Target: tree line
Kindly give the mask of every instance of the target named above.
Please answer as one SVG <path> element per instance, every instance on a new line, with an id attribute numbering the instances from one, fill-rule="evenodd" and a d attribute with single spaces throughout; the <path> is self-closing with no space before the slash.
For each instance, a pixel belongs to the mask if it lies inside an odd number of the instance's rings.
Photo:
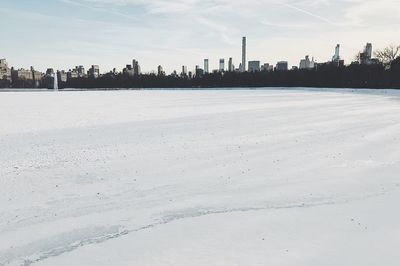
<path id="1" fill-rule="evenodd" d="M 220 72 L 201 75 L 191 78 L 172 75 L 167 76 L 163 75 L 148 74 L 144 74 L 136 76 L 127 76 L 123 74 L 107 74 L 95 79 L 93 78 L 81 78 L 71 79 L 64 83 L 60 83 L 60 88 L 139 88 L 206 88 L 229 87 L 319 87 L 342 88 L 400 88 L 400 57 L 390 62 L 390 67 L 380 64 L 367 65 L 353 64 L 346 66 L 338 66 L 331 64 L 321 64 L 314 69 L 306 69 L 302 70 L 298 69 L 286 71 L 256 72 L 247 72 L 243 73 L 235 72 Z"/>

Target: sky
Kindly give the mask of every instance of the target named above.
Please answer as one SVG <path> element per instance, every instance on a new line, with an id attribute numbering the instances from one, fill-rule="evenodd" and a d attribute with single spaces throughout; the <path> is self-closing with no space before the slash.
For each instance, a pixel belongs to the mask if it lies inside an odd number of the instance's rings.
<path id="1" fill-rule="evenodd" d="M 175 69 L 179 72 L 182 65 L 187 65 L 189 70 L 194 69 L 196 64 L 202 66 L 204 57 L 210 59 L 210 69 L 217 69 L 219 59 L 232 57 L 237 68 L 241 59 L 241 36 L 247 36 L 247 59 L 273 64 L 282 60 L 289 61 L 290 66 L 299 64 L 300 59 L 308 55 L 315 58 L 316 62 L 325 62 L 332 58 L 336 44 L 341 43 L 341 56 L 349 64 L 367 42 L 372 42 L 374 50 L 393 44 L 400 43 L 400 0 L 184 0 L 42 0 L 38 1 L 26 0 L 1 0 L 0 5 L 1 40 L 0 51 L 0 58 L 6 58 L 9 64 L 17 68 L 28 68 L 33 65 L 37 70 L 44 71 L 49 67 L 68 70 L 77 65 L 83 65 L 87 68 L 94 64 L 99 65 L 102 73 L 107 72 L 113 68 L 120 70 L 134 59 L 138 59 L 143 72 L 155 71 L 161 64 L 168 74 Z"/>

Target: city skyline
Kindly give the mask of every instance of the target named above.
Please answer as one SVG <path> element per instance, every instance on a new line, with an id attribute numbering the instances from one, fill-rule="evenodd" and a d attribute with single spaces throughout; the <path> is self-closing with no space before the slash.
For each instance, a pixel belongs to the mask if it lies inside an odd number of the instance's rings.
<path id="1" fill-rule="evenodd" d="M 218 68 L 209 70 L 209 58 L 203 59 L 203 69 L 199 65 L 195 65 L 194 69 L 185 65 L 181 65 L 181 71 L 175 69 L 169 74 L 192 77 L 192 75 L 200 75 L 217 72 L 249 72 L 281 70 L 312 69 L 316 69 L 318 64 L 323 65 L 332 63 L 337 66 L 346 65 L 341 55 L 340 48 L 340 44 L 336 45 L 332 59 L 325 62 L 316 62 L 313 56 L 311 61 L 309 54 L 300 60 L 299 64 L 290 66 L 288 61 L 281 60 L 275 63 L 268 62 L 263 62 L 259 60 L 252 60 L 248 61 L 246 58 L 247 52 L 247 38 L 242 36 L 242 41 L 241 62 L 237 68 L 233 62 L 233 58 L 229 57 L 227 66 L 225 63 L 225 58 L 220 58 Z M 45 73 L 57 71 L 63 73 L 66 78 L 68 73 L 69 78 L 85 77 L 89 76 L 97 78 L 104 74 L 115 74 L 122 73 L 131 76 L 136 76 L 142 74 L 170 75 L 166 73 L 162 65 L 158 65 L 156 69 L 148 72 L 142 72 L 140 62 L 134 58 L 131 64 L 126 64 L 120 72 L 115 66 L 112 70 L 100 71 L 100 65 L 91 65 L 86 73 L 85 66 L 80 65 L 67 69 L 60 69 L 48 67 Z M 364 47 L 355 57 L 352 61 L 347 63 L 347 65 L 354 64 L 383 64 L 383 58 L 378 59 L 374 57 L 373 48 L 372 43 L 367 43 Z M 18 71 L 22 73 L 27 71 L 38 72 L 36 68 L 32 66 L 28 69 L 8 65 L 7 59 L 3 58 L 0 65 L 2 73 L 8 75 L 7 71 Z M 32 74 L 23 74 L 28 76 Z M 399 45 L 397 49 L 400 49 Z"/>
<path id="2" fill-rule="evenodd" d="M 86 0 L 78 2 L 71 0 L 43 1 L 36 3 L 29 1 L 15 1 L 5 0 L 0 7 L 3 22 L 8 24 L 3 33 L 8 41 L 3 43 L 0 58 L 7 58 L 9 65 L 27 69 L 32 65 L 43 73 L 49 67 L 68 70 L 77 65 L 99 65 L 101 73 L 107 72 L 116 67 L 119 71 L 135 57 L 140 63 L 143 72 L 157 71 L 157 66 L 161 65 L 167 74 L 186 65 L 190 71 L 202 63 L 205 58 L 209 59 L 209 70 L 218 69 L 219 59 L 224 58 L 226 62 L 232 57 L 234 66 L 238 67 L 241 62 L 241 49 L 240 38 L 247 36 L 247 62 L 257 60 L 274 64 L 279 61 L 289 61 L 289 66 L 296 65 L 306 55 L 312 56 L 319 62 L 329 61 L 332 57 L 332 49 L 337 43 L 341 43 L 341 56 L 348 64 L 367 42 L 372 42 L 375 49 L 383 48 L 395 40 L 396 34 L 400 33 L 398 28 L 390 26 L 400 21 L 397 15 L 400 10 L 400 5 L 393 0 L 375 1 L 240 1 L 229 2 L 224 0 L 208 1 L 187 0 L 175 1 Z"/>
<path id="3" fill-rule="evenodd" d="M 44 77 L 53 77 L 53 74 L 57 72 L 59 80 L 63 81 L 80 77 L 90 77 L 95 79 L 108 74 L 116 75 L 120 73 L 131 77 L 143 74 L 155 74 L 159 76 L 164 76 L 168 75 L 186 77 L 191 78 L 195 76 L 203 76 L 204 74 L 222 72 L 257 72 L 261 71 L 266 72 L 277 70 L 279 71 L 286 70 L 309 69 L 318 69 L 318 65 L 346 66 L 345 61 L 342 59 L 340 51 L 340 44 L 336 44 L 332 60 L 324 62 L 318 62 L 314 60 L 314 56 L 310 61 L 310 56 L 306 55 L 303 59 L 300 59 L 299 65 L 290 66 L 288 61 L 278 61 L 275 66 L 268 62 L 262 62 L 259 60 L 253 60 L 247 61 L 246 57 L 247 51 L 247 38 L 242 36 L 242 61 L 237 68 L 233 63 L 233 58 L 229 57 L 227 66 L 225 63 L 225 58 L 220 58 L 218 69 L 209 70 L 209 59 L 204 59 L 202 68 L 197 64 L 193 70 L 186 65 L 181 65 L 181 71 L 174 70 L 169 74 L 165 72 L 163 66 L 158 65 L 156 71 L 142 72 L 140 62 L 135 59 L 133 59 L 131 64 L 127 64 L 120 72 L 115 67 L 109 71 L 100 71 L 100 65 L 91 65 L 85 72 L 85 66 L 79 65 L 69 69 L 59 69 L 47 68 L 45 73 L 42 73 L 32 66 L 28 69 L 9 66 L 6 59 L 0 59 L 0 73 L 3 78 L 11 80 L 13 76 L 18 79 L 18 77 L 28 80 L 35 80 L 34 76 L 46 75 Z M 349 65 L 357 64 L 368 65 L 385 64 L 384 58 L 374 58 L 372 43 L 367 43 L 364 48 Z M 393 45 L 391 49 L 396 49 Z M 400 49 L 399 45 L 396 50 Z"/>

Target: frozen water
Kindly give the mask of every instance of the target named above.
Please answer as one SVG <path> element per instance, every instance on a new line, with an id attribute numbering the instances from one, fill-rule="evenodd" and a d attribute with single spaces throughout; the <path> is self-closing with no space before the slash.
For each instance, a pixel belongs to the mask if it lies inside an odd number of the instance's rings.
<path id="1" fill-rule="evenodd" d="M 307 90 L 286 90 L 154 91 L 62 92 L 56 94 L 48 92 L 3 92 L 0 98 L 0 265 L 263 265 L 398 265 L 400 240 L 400 216 L 397 211 L 400 198 L 400 99 L 397 91 Z"/>

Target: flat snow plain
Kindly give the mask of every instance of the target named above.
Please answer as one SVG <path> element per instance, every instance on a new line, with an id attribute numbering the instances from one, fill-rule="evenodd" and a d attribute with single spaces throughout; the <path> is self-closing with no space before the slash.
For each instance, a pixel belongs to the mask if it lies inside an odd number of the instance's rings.
<path id="1" fill-rule="evenodd" d="M 191 265 L 268 265 L 353 266 L 400 265 L 400 93 L 394 91 L 314 90 L 277 90 L 159 91 L 141 91 L 5 92 L 0 94 L 0 265 L 74 266 Z"/>

